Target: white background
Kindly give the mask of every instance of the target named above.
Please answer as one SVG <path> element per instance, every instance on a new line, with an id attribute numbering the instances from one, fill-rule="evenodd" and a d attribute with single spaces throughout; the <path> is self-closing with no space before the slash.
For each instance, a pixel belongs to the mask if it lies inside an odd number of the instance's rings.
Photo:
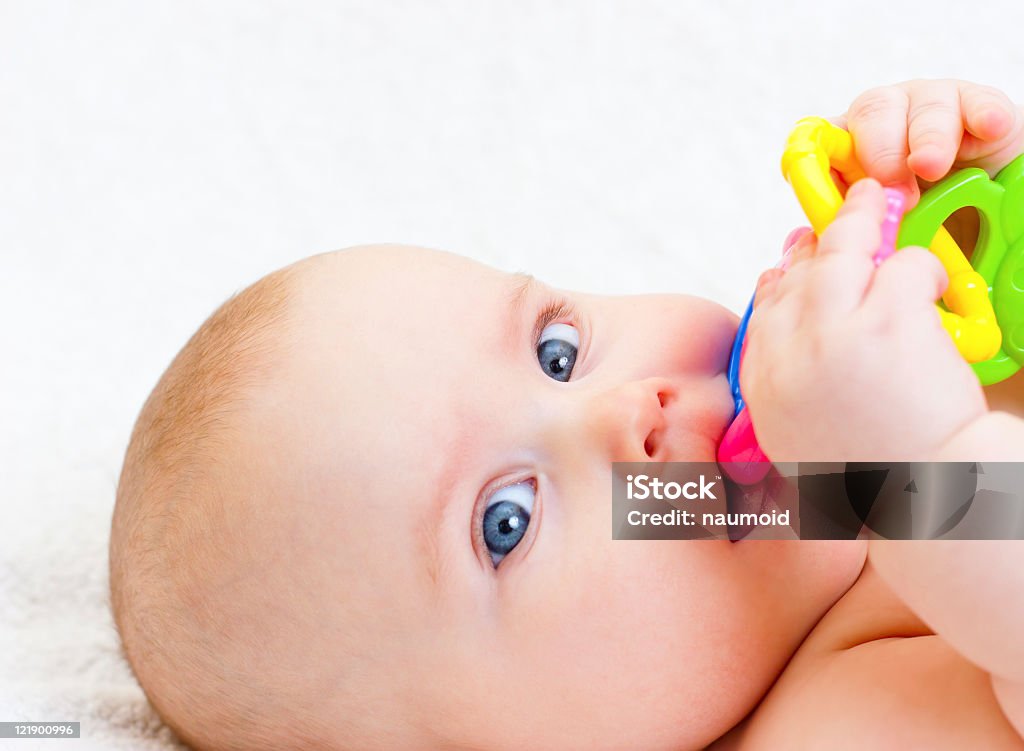
<path id="1" fill-rule="evenodd" d="M 783 236 L 802 219 L 777 165 L 786 133 L 801 115 L 837 115 L 866 87 L 917 77 L 961 77 L 1001 86 L 1017 100 L 1024 98 L 1024 4 L 1007 2 L 788 2 L 786 6 L 735 2 L 281 2 L 69 3 L 0 1 L 0 524 L 0 720 L 82 720 L 84 740 L 59 742 L 61 748 L 167 748 L 171 744 L 119 657 L 106 602 L 106 541 L 120 463 L 136 413 L 165 366 L 205 317 L 230 294 L 277 267 L 317 252 L 366 242 L 399 241 L 449 249 L 510 270 L 527 270 L 558 286 L 605 292 L 676 291 L 703 294 L 741 312 L 760 270 L 775 263 Z"/>

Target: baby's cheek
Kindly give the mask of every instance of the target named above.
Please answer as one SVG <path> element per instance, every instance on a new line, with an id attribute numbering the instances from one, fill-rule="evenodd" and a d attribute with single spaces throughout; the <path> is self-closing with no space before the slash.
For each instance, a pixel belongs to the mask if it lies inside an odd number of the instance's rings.
<path id="1" fill-rule="evenodd" d="M 599 575 L 591 575 L 563 613 L 560 649 L 573 650 L 581 657 L 576 684 L 591 687 L 595 694 L 646 697 L 627 710 L 635 714 L 634 723 L 662 723 L 669 717 L 706 743 L 738 722 L 775 678 L 779 667 L 765 651 L 764 633 L 772 629 L 767 610 L 731 569 L 727 543 L 699 541 L 615 541 L 624 548 Z"/>
<path id="2" fill-rule="evenodd" d="M 623 648 L 635 681 L 654 681 L 676 701 L 684 703 L 694 715 L 707 712 L 710 728 L 724 724 L 723 733 L 749 711 L 777 677 L 804 636 L 804 625 L 814 623 L 796 612 L 777 615 L 774 605 L 783 593 L 775 586 L 768 587 L 735 556 L 735 546 L 728 542 L 702 541 L 641 541 L 636 546 L 653 546 L 643 566 L 629 571 L 629 587 L 621 579 L 617 584 L 619 616 L 624 625 L 620 632 L 634 636 Z"/>

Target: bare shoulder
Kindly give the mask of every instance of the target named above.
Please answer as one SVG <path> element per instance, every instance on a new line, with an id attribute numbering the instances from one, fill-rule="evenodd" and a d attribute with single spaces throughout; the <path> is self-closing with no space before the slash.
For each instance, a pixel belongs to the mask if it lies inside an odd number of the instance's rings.
<path id="1" fill-rule="evenodd" d="M 931 631 L 888 588 L 868 566 L 857 583 L 818 624 L 762 702 L 743 723 L 713 748 L 755 751 L 784 748 L 796 751 L 827 748 L 836 751 L 870 748 L 882 751 L 924 748 L 933 750 L 975 748 L 1022 751 L 1024 743 L 1001 709 L 989 674 L 967 661 Z"/>

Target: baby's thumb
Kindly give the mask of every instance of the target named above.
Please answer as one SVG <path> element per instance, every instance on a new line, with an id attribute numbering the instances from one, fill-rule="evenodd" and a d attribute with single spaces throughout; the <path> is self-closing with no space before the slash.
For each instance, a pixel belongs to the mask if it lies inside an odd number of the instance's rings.
<path id="1" fill-rule="evenodd" d="M 948 285 L 948 276 L 938 257 L 924 247 L 910 246 L 898 251 L 877 269 L 866 297 L 867 305 L 879 305 L 889 310 L 910 308 L 919 310 L 922 305 L 933 304 L 942 297 Z"/>

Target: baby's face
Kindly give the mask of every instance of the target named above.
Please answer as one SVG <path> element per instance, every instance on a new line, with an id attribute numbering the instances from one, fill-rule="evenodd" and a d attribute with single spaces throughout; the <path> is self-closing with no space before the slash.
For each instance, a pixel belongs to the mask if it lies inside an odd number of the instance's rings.
<path id="1" fill-rule="evenodd" d="M 359 696 L 368 714 L 387 713 L 394 746 L 457 743 L 499 749 L 648 748 L 697 747 L 724 733 L 755 705 L 810 628 L 856 577 L 863 561 L 863 545 L 824 542 L 613 541 L 610 470 L 612 461 L 714 461 L 717 442 L 733 413 L 725 370 L 738 318 L 712 301 L 678 295 L 611 297 L 569 293 L 436 251 L 372 247 L 319 257 L 306 264 L 295 307 L 298 325 L 283 372 L 261 396 L 262 406 L 246 429 L 252 476 L 275 497 L 251 527 L 274 552 L 263 574 L 283 589 L 281 650 L 321 675 L 323 711 L 345 726 L 342 694 Z"/>

